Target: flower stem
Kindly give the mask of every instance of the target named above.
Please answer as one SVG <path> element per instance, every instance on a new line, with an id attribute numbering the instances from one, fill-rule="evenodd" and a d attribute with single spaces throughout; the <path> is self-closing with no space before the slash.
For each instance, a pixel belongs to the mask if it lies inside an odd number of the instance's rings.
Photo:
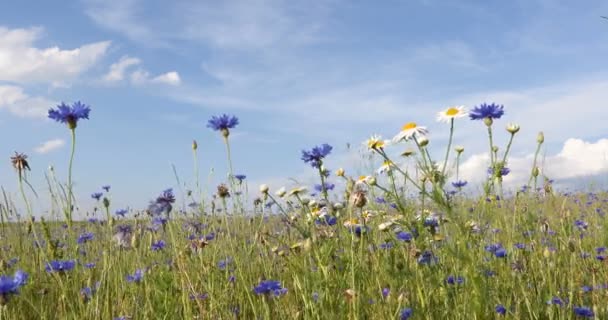
<path id="1" fill-rule="evenodd" d="M 449 157 L 449 155 L 453 139 L 454 125 L 454 118 L 451 119 L 450 130 L 450 134 L 448 144 L 446 151 L 445 157 L 442 169 L 442 175 L 445 175 L 445 172 L 447 164 Z"/>
<path id="2" fill-rule="evenodd" d="M 75 151 L 76 139 L 75 128 L 71 128 L 71 151 L 69 163 L 68 168 L 68 177 L 67 186 L 68 190 L 66 210 L 66 217 L 68 226 L 71 230 L 72 226 L 72 209 L 73 205 L 72 201 L 73 197 L 72 178 L 72 170 Z"/>

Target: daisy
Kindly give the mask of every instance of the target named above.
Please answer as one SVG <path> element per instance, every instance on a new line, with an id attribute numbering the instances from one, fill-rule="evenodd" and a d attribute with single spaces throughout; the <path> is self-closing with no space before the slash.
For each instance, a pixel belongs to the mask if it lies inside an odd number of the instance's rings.
<path id="1" fill-rule="evenodd" d="M 423 137 L 424 135 L 428 134 L 428 130 L 424 127 L 420 126 L 413 122 L 409 122 L 403 126 L 401 130 L 392 140 L 395 143 L 399 142 L 403 140 L 409 140 L 413 138 Z"/>
<path id="2" fill-rule="evenodd" d="M 383 140 L 380 135 L 374 134 L 364 143 L 368 148 L 371 151 L 384 149 L 390 142 L 389 140 Z"/>
<path id="3" fill-rule="evenodd" d="M 467 115 L 467 113 L 464 106 L 453 106 L 443 111 L 439 112 L 438 113 L 437 121 L 449 123 L 452 119 L 459 118 L 463 117 Z"/>
<path id="4" fill-rule="evenodd" d="M 371 179 L 372 179 L 372 176 L 360 176 L 355 183 L 355 185 L 363 185 L 368 184 Z"/>
<path id="5" fill-rule="evenodd" d="M 307 188 L 303 186 L 301 187 L 297 187 L 291 190 L 290 191 L 288 195 L 289 196 L 297 196 L 306 193 L 307 189 Z"/>

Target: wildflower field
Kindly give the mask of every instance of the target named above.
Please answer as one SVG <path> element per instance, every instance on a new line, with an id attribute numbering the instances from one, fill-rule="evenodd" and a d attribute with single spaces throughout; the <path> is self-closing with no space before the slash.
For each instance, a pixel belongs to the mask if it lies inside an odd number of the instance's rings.
<path id="1" fill-rule="evenodd" d="M 412 122 L 405 124 L 390 141 L 374 134 L 362 147 L 384 165 L 363 176 L 353 176 L 346 169 L 327 169 L 323 162 L 332 156 L 333 147 L 322 143 L 293 156 L 295 161 L 303 160 L 318 177 L 317 185 L 294 185 L 274 190 L 267 185 L 248 186 L 247 177 L 233 168 L 230 150 L 231 131 L 238 130 L 239 119 L 228 114 L 212 117 L 207 124 L 225 143 L 227 160 L 230 168 L 222 185 L 203 188 L 198 180 L 198 144 L 192 145 L 196 184 L 190 191 L 163 190 L 138 210 L 113 207 L 111 186 L 106 185 L 91 191 L 97 208 L 78 209 L 86 219 L 75 219 L 78 200 L 74 196 L 71 169 L 76 157 L 78 127 L 85 125 L 92 108 L 80 102 L 69 105 L 63 104 L 49 110 L 48 117 L 66 126 L 72 139 L 68 173 L 51 171 L 47 186 L 34 186 L 29 183 L 30 167 L 44 165 L 30 163 L 26 154 L 15 153 L 11 159 L 19 189 L 14 195 L 4 191 L 1 208 L 0 319 L 505 319 L 566 319 L 587 318 L 608 319 L 608 309 L 607 194 L 554 191 L 550 177 L 544 176 L 538 157 L 545 139 L 539 132 L 535 159 L 530 165 L 528 184 L 516 190 L 503 189 L 503 177 L 509 174 L 509 152 L 520 128 L 515 124 L 499 124 L 506 116 L 502 105 L 484 103 L 470 108 L 455 106 L 438 113 L 438 121 L 445 122 L 448 141 L 441 154 L 431 154 L 427 128 Z M 458 173 L 464 147 L 453 145 L 453 134 L 459 125 L 477 126 L 488 143 L 487 177 L 482 186 L 472 186 Z M 50 194 L 49 208 L 63 219 L 35 218 L 30 200 L 44 190 Z M 186 198 L 189 204 L 181 207 L 175 197 Z M 482 194 L 467 192 L 467 188 L 479 188 Z M 506 137 L 507 145 L 497 146 Z"/>

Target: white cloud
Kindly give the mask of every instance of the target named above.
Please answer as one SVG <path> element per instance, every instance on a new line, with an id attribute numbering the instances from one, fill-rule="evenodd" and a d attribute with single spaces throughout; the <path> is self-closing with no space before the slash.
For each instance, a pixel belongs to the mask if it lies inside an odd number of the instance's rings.
<path id="1" fill-rule="evenodd" d="M 144 15 L 140 13 L 146 2 L 134 0 L 118 1 L 88 0 L 86 14 L 97 24 L 107 29 L 121 33 L 133 40 L 149 46 L 165 47 L 182 40 L 211 45 L 215 47 L 237 49 L 241 50 L 267 48 L 271 46 L 279 46 L 305 44 L 317 41 L 320 36 L 320 30 L 329 16 L 331 1 L 322 1 L 301 3 L 277 0 L 229 1 L 211 2 L 189 1 L 176 2 L 174 6 L 163 11 L 163 19 L 143 19 Z"/>
<path id="2" fill-rule="evenodd" d="M 48 109 L 56 104 L 56 103 L 43 97 L 31 97 L 24 92 L 23 88 L 17 86 L 5 85 L 0 85 L 0 109 L 5 109 L 11 113 L 21 117 L 36 117 L 41 118 L 46 116 Z"/>
<path id="3" fill-rule="evenodd" d="M 41 154 L 45 154 L 58 149 L 64 146 L 65 145 L 65 141 L 61 139 L 54 139 L 45 142 L 40 145 L 40 146 L 36 147 L 34 151 L 37 153 Z"/>
<path id="4" fill-rule="evenodd" d="M 138 65 L 141 63 L 141 60 L 133 57 L 122 56 L 119 61 L 111 65 L 108 73 L 103 77 L 104 81 L 109 82 L 114 82 L 123 80 L 126 72 L 130 67 Z"/>
<path id="5" fill-rule="evenodd" d="M 587 142 L 580 139 L 570 138 L 565 141 L 560 152 L 553 155 L 545 156 L 541 154 L 538 159 L 538 165 L 546 176 L 559 182 L 603 174 L 608 172 L 608 139 L 601 139 L 595 142 Z M 507 166 L 512 170 L 504 179 L 505 186 L 514 187 L 527 183 L 533 162 L 533 153 L 528 155 L 517 157 L 509 157 Z M 460 177 L 474 184 L 481 182 L 486 176 L 486 172 L 489 162 L 488 154 L 475 154 L 462 163 L 460 170 Z"/>
<path id="6" fill-rule="evenodd" d="M 153 77 L 149 72 L 141 68 L 136 70 L 131 73 L 130 78 L 131 82 L 136 85 L 157 84 L 162 84 L 166 85 L 177 86 L 181 84 L 181 79 L 178 73 L 174 71 L 169 72 Z"/>
<path id="7" fill-rule="evenodd" d="M 179 85 L 181 83 L 181 79 L 179 75 L 176 71 L 171 71 L 157 76 L 150 80 L 151 82 L 165 84 L 175 86 Z"/>
<path id="8" fill-rule="evenodd" d="M 99 61 L 105 54 L 111 41 L 105 41 L 88 44 L 69 50 L 62 49 L 58 47 L 40 48 L 35 47 L 34 42 L 41 36 L 42 28 L 16 29 L 10 29 L 0 26 L 0 80 L 18 82 L 16 83 L 37 82 L 50 83 L 64 86 L 70 81 L 89 69 Z"/>

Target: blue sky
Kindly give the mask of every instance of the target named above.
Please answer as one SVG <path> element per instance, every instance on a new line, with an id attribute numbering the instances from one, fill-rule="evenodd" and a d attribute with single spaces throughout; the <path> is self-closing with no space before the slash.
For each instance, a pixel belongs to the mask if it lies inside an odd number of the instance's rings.
<path id="1" fill-rule="evenodd" d="M 236 172 L 247 174 L 252 189 L 258 184 L 289 185 L 288 176 L 312 184 L 313 171 L 300 161 L 300 150 L 327 142 L 336 147 L 327 165 L 332 169 L 341 166 L 361 171 L 356 150 L 373 132 L 391 138 L 405 122 L 415 121 L 430 128 L 433 145 L 445 146 L 448 129 L 434 120 L 437 112 L 451 105 L 474 106 L 483 102 L 504 103 L 507 115 L 496 126 L 514 122 L 523 126 L 514 150 L 513 168 L 528 169 L 537 131 L 544 130 L 547 142 L 544 152 L 547 174 L 564 181 L 590 176 L 600 177 L 607 171 L 608 133 L 604 121 L 608 115 L 608 64 L 608 21 L 599 17 L 608 14 L 606 1 L 398 1 L 302 1 L 99 1 L 48 1 L 7 1 L 0 3 L 0 84 L 0 152 L 8 160 L 0 168 L 1 185 L 14 193 L 16 178 L 8 158 L 15 150 L 30 154 L 31 181 L 44 194 L 44 172 L 52 163 L 60 179 L 66 175 L 70 135 L 66 128 L 45 118 L 46 110 L 59 102 L 80 100 L 92 106 L 91 119 L 79 124 L 74 186 L 84 208 L 92 205 L 89 194 L 110 183 L 117 206 L 142 207 L 163 188 L 177 185 L 170 165 L 174 164 L 184 182 L 193 185 L 191 139 L 199 141 L 201 179 L 214 167 L 214 184 L 226 177 L 225 152 L 219 135 L 205 127 L 208 117 L 222 113 L 236 114 L 242 121 L 232 136 Z M 485 143 L 482 124 L 464 120 L 457 124 L 456 143 L 466 146 L 464 173 L 471 182 L 483 171 Z M 512 177 L 514 183 L 522 179 L 524 173 Z M 49 207 L 42 198 L 36 207 Z M 347 151 L 346 144 L 351 142 L 355 150 Z"/>

